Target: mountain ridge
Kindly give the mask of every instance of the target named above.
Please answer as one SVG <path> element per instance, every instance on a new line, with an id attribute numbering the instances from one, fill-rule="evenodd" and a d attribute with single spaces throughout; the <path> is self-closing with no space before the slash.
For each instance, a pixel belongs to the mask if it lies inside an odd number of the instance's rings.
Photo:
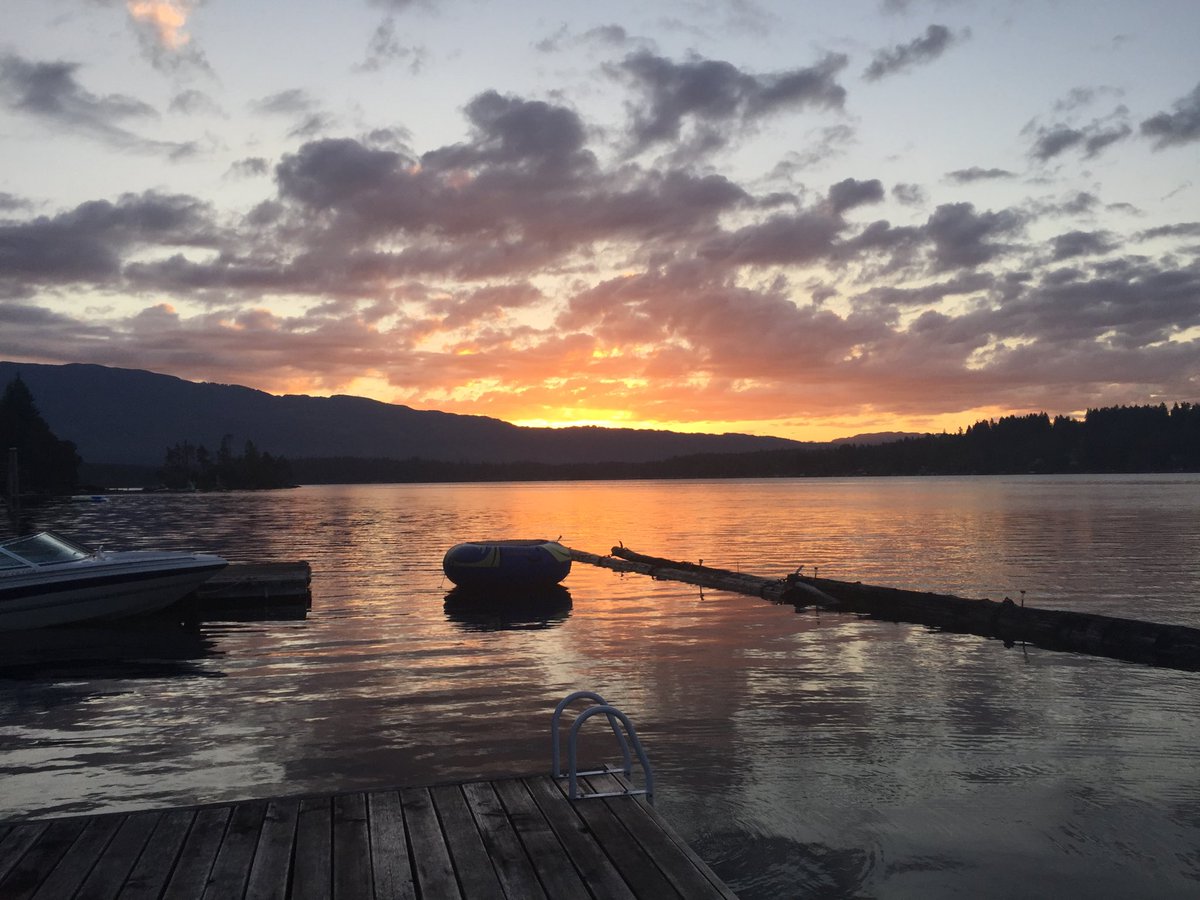
<path id="1" fill-rule="evenodd" d="M 824 446 L 782 438 L 731 433 L 707 434 L 584 426 L 561 428 L 525 428 L 491 417 L 423 410 L 343 393 L 326 398 L 306 395 L 273 395 L 247 386 L 192 381 L 160 373 L 82 363 L 54 365 L 0 361 L 0 386 L 19 375 L 28 386 L 43 417 L 59 437 L 73 441 L 88 464 L 160 465 L 166 448 L 184 440 L 213 448 L 228 434 L 237 446 L 249 439 L 262 451 L 291 458 L 419 458 L 452 462 L 531 462 L 538 463 L 645 462 L 685 455 Z"/>

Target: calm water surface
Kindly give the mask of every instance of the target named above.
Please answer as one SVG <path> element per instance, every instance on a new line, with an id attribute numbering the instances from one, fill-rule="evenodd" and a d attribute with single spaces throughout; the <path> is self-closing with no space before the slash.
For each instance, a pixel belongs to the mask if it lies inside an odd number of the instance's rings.
<path id="1" fill-rule="evenodd" d="M 483 536 L 557 537 L 576 548 L 603 553 L 619 541 L 639 551 L 773 575 L 818 565 L 821 575 L 998 599 L 1024 590 L 1027 604 L 1103 612 L 1200 627 L 1200 476 L 1144 476 L 377 486 L 326 486 L 263 494 L 116 497 L 107 503 L 66 503 L 37 513 L 35 524 L 113 547 L 152 546 L 215 550 L 232 559 L 310 559 L 314 606 L 307 621 L 206 624 L 199 636 L 158 636 L 85 658 L 25 638 L 0 642 L 0 818 L 53 815 L 547 770 L 547 722 L 555 701 L 576 688 L 597 690 L 632 716 L 655 767 L 661 812 L 744 898 L 807 897 L 1197 897 L 1200 892 L 1200 676 L 838 616 L 577 565 L 566 582 L 572 602 L 522 618 L 479 615 L 447 605 L 439 559 L 453 542 Z M 598 731 L 584 749 L 602 760 L 609 749 Z"/>

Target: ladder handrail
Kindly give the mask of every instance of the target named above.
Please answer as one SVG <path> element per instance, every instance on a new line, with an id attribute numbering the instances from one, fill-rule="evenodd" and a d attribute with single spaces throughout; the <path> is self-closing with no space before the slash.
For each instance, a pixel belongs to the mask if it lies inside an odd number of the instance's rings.
<path id="1" fill-rule="evenodd" d="M 552 777 L 561 778 L 565 774 L 561 768 L 561 759 L 559 725 L 562 714 L 569 705 L 579 699 L 589 699 L 602 706 L 612 708 L 602 696 L 592 691 L 580 690 L 570 694 L 558 703 L 552 716 L 551 728 L 552 748 Z M 610 713 L 607 717 L 620 746 L 623 759 L 623 772 L 627 776 L 632 775 L 632 759 L 628 743 L 624 735 L 618 727 L 617 719 Z M 598 770 L 587 774 L 598 774 L 607 770 Z"/>
<path id="2" fill-rule="evenodd" d="M 579 729 L 587 719 L 598 714 L 604 714 L 612 724 L 614 719 L 620 721 L 639 759 L 645 780 L 645 789 L 640 791 L 626 791 L 631 794 L 644 793 L 649 803 L 653 804 L 654 788 L 652 769 L 632 723 L 624 713 L 607 703 L 589 707 L 581 712 L 572 724 L 568 738 L 569 783 L 568 795 L 570 800 L 579 798 L 577 763 L 577 745 Z M 628 747 L 618 731 L 618 737 L 621 741 L 623 750 L 627 753 Z M 631 775 L 631 766 L 627 766 L 625 775 Z"/>

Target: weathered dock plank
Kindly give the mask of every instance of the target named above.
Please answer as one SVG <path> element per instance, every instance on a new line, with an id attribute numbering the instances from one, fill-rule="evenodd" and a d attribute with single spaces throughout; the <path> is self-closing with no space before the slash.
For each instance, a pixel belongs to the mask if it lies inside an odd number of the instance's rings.
<path id="1" fill-rule="evenodd" d="M 440 827 L 428 788 L 401 790 L 401 798 L 416 872 L 423 894 L 428 891 L 434 896 L 458 899 L 462 896 L 455 878 L 446 839 Z"/>
<path id="2" fill-rule="evenodd" d="M 1075 652 L 1188 671 L 1200 671 L 1200 629 L 1088 613 L 1020 606 L 1007 598 L 1000 602 L 795 575 L 770 578 L 641 554 L 622 546 L 612 548 L 612 556 L 602 557 L 585 551 L 571 550 L 571 559 L 621 572 L 635 572 L 662 580 L 671 580 L 752 595 L 802 608 L 812 606 L 888 620 L 925 625 L 943 630 L 999 639 L 1010 645 L 1019 642 L 1052 650 Z"/>
<path id="3" fill-rule="evenodd" d="M 331 797 L 303 799 L 299 806 L 299 816 L 296 835 L 294 877 L 292 896 L 298 900 L 319 900 L 330 896 L 332 881 L 332 822 Z"/>
<path id="4" fill-rule="evenodd" d="M 399 794 L 393 791 L 368 794 L 368 811 L 370 828 L 372 874 L 377 897 L 393 898 L 397 900 L 416 900 L 416 891 Z"/>
<path id="5" fill-rule="evenodd" d="M 123 820 L 111 843 L 74 896 L 73 900 L 109 900 L 117 896 L 150 838 L 160 817 L 158 813 L 151 812 L 131 815 Z"/>
<path id="6" fill-rule="evenodd" d="M 670 897 L 733 899 L 732 894 L 642 799 L 628 796 L 572 801 L 549 775 L 478 782 L 220 804 L 182 809 L 112 814 L 23 823 L 0 823 L 0 898 L 58 898 L 124 900 L 178 898 L 286 900 L 313 897 L 349 900 L 384 898 L 449 898 L 511 900 L 607 898 L 663 900 Z M 613 779 L 605 775 L 597 786 L 609 787 Z"/>
<path id="7" fill-rule="evenodd" d="M 736 900 L 736 895 L 718 880 L 686 843 L 678 839 L 649 803 L 639 796 L 631 803 L 624 797 L 605 797 L 602 801 L 616 819 L 624 825 L 632 837 L 654 862 L 681 896 L 694 900 L 705 898 L 722 898 L 726 900 Z M 609 793 L 622 790 L 624 784 L 612 775 L 587 776 L 590 790 Z"/>
<path id="8" fill-rule="evenodd" d="M 529 793 L 571 860 L 582 876 L 587 888 L 598 900 L 636 898 L 635 890 L 624 880 L 608 854 L 601 847 L 598 840 L 589 838 L 590 830 L 574 809 L 562 805 L 564 795 L 553 781 L 546 779 L 530 779 L 526 783 Z"/>
<path id="9" fill-rule="evenodd" d="M 171 875 L 195 817 L 195 810 L 171 810 L 163 813 L 156 824 L 146 845 L 136 862 L 120 893 L 121 900 L 148 900 L 160 897 Z"/>
<path id="10" fill-rule="evenodd" d="M 24 900 L 34 895 L 64 856 L 85 827 L 87 821 L 71 820 L 50 823 L 37 837 L 0 883 L 0 895 L 7 900 Z"/>
<path id="11" fill-rule="evenodd" d="M 366 800 L 363 794 L 336 795 L 333 800 L 333 900 L 369 900 L 373 895 L 373 877 L 371 872 Z"/>
<path id="12" fill-rule="evenodd" d="M 277 800 L 268 803 L 247 884 L 245 900 L 283 900 L 287 897 L 292 848 L 294 843 L 299 815 L 299 800 Z"/>
<path id="13" fill-rule="evenodd" d="M 464 896 L 468 900 L 502 900 L 504 892 L 494 870 L 494 865 L 459 785 L 446 785 L 431 789 L 431 796 L 436 805 L 449 852 L 455 862 L 456 873 Z"/>
<path id="14" fill-rule="evenodd" d="M 574 865 L 561 866 L 558 862 L 564 850 L 548 821 L 542 814 L 525 785 L 520 780 L 508 780 L 492 785 L 503 806 L 509 822 L 527 853 L 535 873 L 547 896 L 556 900 L 587 900 L 592 896 Z"/>
<path id="15" fill-rule="evenodd" d="M 5 879 L 12 870 L 22 859 L 30 848 L 41 836 L 48 826 L 45 822 L 33 824 L 8 826 L 5 835 L 0 841 L 0 880 Z"/>
<path id="16" fill-rule="evenodd" d="M 234 807 L 226 806 L 209 808 L 199 810 L 185 839 L 174 870 L 163 894 L 164 900 L 201 900 Z"/>
<path id="17" fill-rule="evenodd" d="M 463 793 L 499 880 L 505 896 L 518 896 L 536 900 L 546 897 L 532 864 L 493 786 L 486 783 L 469 783 L 462 786 Z"/>

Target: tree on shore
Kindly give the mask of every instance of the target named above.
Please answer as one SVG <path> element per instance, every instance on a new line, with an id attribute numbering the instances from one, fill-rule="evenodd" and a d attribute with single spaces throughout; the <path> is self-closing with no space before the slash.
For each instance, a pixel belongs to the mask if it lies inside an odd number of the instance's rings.
<path id="1" fill-rule="evenodd" d="M 30 390 L 18 374 L 6 387 L 0 401 L 0 450 L 6 461 L 10 447 L 17 450 L 20 490 L 27 493 L 70 494 L 78 488 L 78 469 L 82 461 L 73 442 L 59 439 L 39 413 Z"/>
<path id="2" fill-rule="evenodd" d="M 288 487 L 294 484 L 290 463 L 283 457 L 260 451 L 250 439 L 246 441 L 241 455 L 235 454 L 232 447 L 232 436 L 226 435 L 222 440 L 214 457 L 204 445 L 194 445 L 184 440 L 165 450 L 164 466 L 159 470 L 159 478 L 165 486 L 174 490 L 201 490 L 266 489 Z"/>

